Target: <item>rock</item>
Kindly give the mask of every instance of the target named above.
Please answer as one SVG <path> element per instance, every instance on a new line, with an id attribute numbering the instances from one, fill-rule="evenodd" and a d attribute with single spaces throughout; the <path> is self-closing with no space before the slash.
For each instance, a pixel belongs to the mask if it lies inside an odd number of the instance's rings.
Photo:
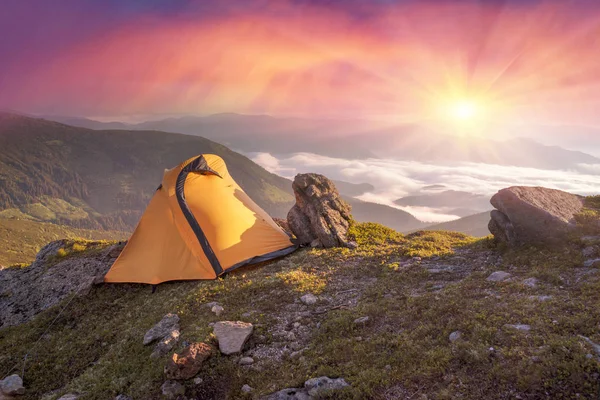
<path id="1" fill-rule="evenodd" d="M 240 365 L 252 365 L 254 363 L 254 359 L 250 357 L 242 357 L 239 362 Z"/>
<path id="2" fill-rule="evenodd" d="M 169 381 L 165 381 L 161 387 L 162 394 L 168 399 L 175 399 L 179 396 L 185 395 L 185 387 L 177 381 L 167 380 Z"/>
<path id="3" fill-rule="evenodd" d="M 332 181 L 322 175 L 310 173 L 312 174 L 299 174 L 295 177 L 292 187 L 297 201 L 287 215 L 288 226 L 301 244 L 308 244 L 318 239 L 323 247 L 327 248 L 348 246 L 347 232 L 351 218 L 350 212 L 351 208 L 340 196 Z"/>
<path id="4" fill-rule="evenodd" d="M 593 259 L 584 261 L 584 267 L 588 268 L 593 267 L 600 267 L 600 258 L 596 258 L 598 259 Z"/>
<path id="5" fill-rule="evenodd" d="M 121 394 L 117 396 L 113 399 L 116 400 L 132 400 L 132 398 L 128 396 Z"/>
<path id="6" fill-rule="evenodd" d="M 219 305 L 216 305 L 212 306 L 211 310 L 216 316 L 220 316 L 223 314 L 224 310 L 225 309 L 221 306 Z"/>
<path id="7" fill-rule="evenodd" d="M 369 321 L 369 317 L 367 316 L 363 316 L 358 318 L 353 321 L 355 325 L 356 324 L 364 324 Z"/>
<path id="8" fill-rule="evenodd" d="M 505 324 L 504 326 L 505 328 L 514 329 L 521 331 L 529 331 L 531 330 L 531 326 L 530 325 L 520 324 Z"/>
<path id="9" fill-rule="evenodd" d="M 312 396 L 309 396 L 306 390 L 301 388 L 287 388 L 267 396 L 260 398 L 263 400 L 313 400 Z"/>
<path id="10" fill-rule="evenodd" d="M 320 240 L 318 239 L 314 239 L 314 240 L 310 242 L 310 247 L 313 248 L 322 248 L 323 246 Z"/>
<path id="11" fill-rule="evenodd" d="M 253 391 L 253 388 L 246 384 L 244 384 L 241 389 L 243 393 L 249 393 Z"/>
<path id="12" fill-rule="evenodd" d="M 158 339 L 162 339 L 168 335 L 174 330 L 179 330 L 179 324 L 178 326 L 179 318 L 177 314 L 168 313 L 164 316 L 161 321 L 149 330 L 145 335 L 143 340 L 143 344 L 147 345 L 154 341 Z"/>
<path id="13" fill-rule="evenodd" d="M 585 243 L 591 244 L 600 243 L 600 236 L 582 236 L 581 239 L 582 242 Z"/>
<path id="14" fill-rule="evenodd" d="M 318 395 L 321 395 L 328 391 L 333 390 L 338 390 L 350 386 L 343 378 L 332 379 L 328 377 L 324 376 L 322 377 L 314 378 L 310 379 L 305 382 L 304 387 L 307 391 L 308 395 L 314 397 Z"/>
<path id="15" fill-rule="evenodd" d="M 529 299 L 532 300 L 543 302 L 552 299 L 552 296 L 548 295 L 542 295 L 538 296 L 529 296 Z"/>
<path id="16" fill-rule="evenodd" d="M 124 245 L 112 246 L 98 252 L 93 252 L 75 257 L 56 257 L 58 250 L 74 245 L 72 240 L 59 240 L 50 243 L 42 248 L 33 263 L 26 268 L 12 268 L 0 270 L 0 294 L 9 293 L 10 296 L 0 295 L 0 328 L 17 325 L 28 321 L 41 312 L 57 304 L 67 297 L 75 293 L 81 296 L 86 294 L 91 288 L 96 277 L 103 277 L 110 268 L 114 260 L 110 256 L 116 247 L 120 251 Z"/>
<path id="17" fill-rule="evenodd" d="M 488 227 L 497 240 L 512 245 L 518 245 L 536 243 L 554 243 L 563 241 L 566 234 L 576 229 L 575 215 L 582 211 L 583 207 L 582 197 L 559 190 L 536 187 L 515 186 L 501 190 L 491 198 L 491 203 L 496 209 L 490 213 L 491 218 Z"/>
<path id="18" fill-rule="evenodd" d="M 23 381 L 19 375 L 14 374 L 5 378 L 4 380 L 0 381 L 0 388 L 3 393 L 10 396 L 17 395 L 21 395 L 25 393 L 25 389 L 23 385 Z"/>
<path id="19" fill-rule="evenodd" d="M 78 395 L 74 394 L 66 394 L 59 398 L 58 400 L 76 400 L 80 397 Z"/>
<path id="20" fill-rule="evenodd" d="M 527 286 L 531 288 L 535 288 L 537 286 L 538 280 L 539 279 L 535 278 L 531 277 L 533 278 L 528 278 L 522 281 L 523 285 Z"/>
<path id="21" fill-rule="evenodd" d="M 510 278 L 512 274 L 502 271 L 496 271 L 489 275 L 486 280 L 488 281 L 495 282 L 501 282 L 506 280 Z"/>
<path id="22" fill-rule="evenodd" d="M 597 253 L 597 248 L 594 246 L 587 246 L 589 247 L 585 247 L 582 251 L 582 256 L 585 258 L 590 258 L 594 257 Z"/>
<path id="23" fill-rule="evenodd" d="M 197 375 L 201 368 L 204 361 L 210 357 L 213 349 L 208 345 L 204 343 L 192 343 L 179 354 L 173 354 L 172 358 L 167 363 L 164 369 L 165 376 L 169 379 L 180 380 L 190 379 Z"/>
<path id="24" fill-rule="evenodd" d="M 462 333 L 459 331 L 453 331 L 449 336 L 449 340 L 450 342 L 454 342 L 461 338 L 462 337 Z"/>
<path id="25" fill-rule="evenodd" d="M 195 385 L 199 385 L 203 383 L 203 379 L 199 377 L 195 377 L 197 378 L 194 378 L 193 382 Z"/>
<path id="26" fill-rule="evenodd" d="M 581 335 L 578 335 L 579 337 L 583 339 L 589 344 L 590 344 L 596 353 L 597 357 L 600 358 L 600 345 L 594 342 L 589 338 Z"/>
<path id="27" fill-rule="evenodd" d="M 151 355 L 152 358 L 158 358 L 163 356 L 170 352 L 179 340 L 180 336 L 180 332 L 178 329 L 174 329 L 170 332 L 163 338 L 160 341 L 156 346 L 155 349 Z"/>
<path id="28" fill-rule="evenodd" d="M 300 298 L 301 302 L 307 305 L 312 305 L 316 304 L 317 300 L 317 297 L 314 295 L 309 293 L 309 294 L 304 295 Z"/>
<path id="29" fill-rule="evenodd" d="M 228 355 L 241 352 L 244 345 L 247 340 L 253 332 L 253 324 L 239 321 L 235 322 L 231 321 L 222 321 L 216 323 L 213 328 L 213 330 L 217 338 L 219 344 L 219 348 L 222 353 Z"/>

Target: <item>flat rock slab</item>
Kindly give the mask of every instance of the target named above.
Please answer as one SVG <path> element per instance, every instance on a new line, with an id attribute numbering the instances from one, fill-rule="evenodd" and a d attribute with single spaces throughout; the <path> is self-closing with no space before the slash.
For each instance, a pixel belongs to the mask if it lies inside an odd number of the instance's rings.
<path id="1" fill-rule="evenodd" d="M 212 347 L 204 343 L 192 343 L 179 354 L 175 353 L 167 363 L 164 369 L 165 376 L 169 379 L 182 380 L 190 379 L 197 375 L 201 368 L 204 361 L 210 357 L 212 353 Z"/>
<path id="2" fill-rule="evenodd" d="M 156 358 L 161 357 L 165 355 L 170 352 L 179 340 L 180 336 L 180 332 L 178 329 L 174 329 L 164 337 L 162 338 L 156 346 L 150 357 Z"/>
<path id="3" fill-rule="evenodd" d="M 512 276 L 511 274 L 503 271 L 496 271 L 489 275 L 486 279 L 487 281 L 496 282 L 500 282 L 505 281 L 508 279 Z"/>
<path id="4" fill-rule="evenodd" d="M 223 321 L 215 323 L 213 330 L 219 344 L 219 348 L 222 353 L 228 355 L 241 352 L 245 343 L 251 335 L 253 331 L 253 324 L 240 321 Z"/>
<path id="5" fill-rule="evenodd" d="M 351 386 L 342 378 L 332 379 L 328 377 L 324 376 L 322 377 L 314 378 L 310 379 L 305 382 L 304 387 L 307 391 L 310 396 L 317 396 L 329 391 L 342 389 L 346 387 Z"/>
<path id="6" fill-rule="evenodd" d="M 143 340 L 143 344 L 147 345 L 151 343 L 156 340 L 164 338 L 174 330 L 179 330 L 179 315 L 170 313 L 164 316 L 160 322 L 159 322 L 146 333 Z"/>

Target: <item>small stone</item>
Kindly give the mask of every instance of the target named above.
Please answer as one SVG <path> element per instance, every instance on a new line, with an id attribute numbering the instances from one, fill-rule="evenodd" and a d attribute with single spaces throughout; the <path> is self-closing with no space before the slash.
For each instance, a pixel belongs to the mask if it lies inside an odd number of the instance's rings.
<path id="1" fill-rule="evenodd" d="M 586 359 L 592 359 L 594 356 L 591 354 L 589 353 L 585 355 Z"/>
<path id="2" fill-rule="evenodd" d="M 80 397 L 78 395 L 74 394 L 66 394 L 59 398 L 58 400 L 76 400 Z"/>
<path id="3" fill-rule="evenodd" d="M 531 288 L 535 288 L 537 286 L 538 280 L 537 278 L 532 277 L 524 280 L 523 280 L 522 284 Z"/>
<path id="4" fill-rule="evenodd" d="M 132 398 L 128 396 L 121 394 L 120 394 L 113 399 L 115 400 L 132 400 Z"/>
<path id="5" fill-rule="evenodd" d="M 553 297 L 550 295 L 540 295 L 538 296 L 529 296 L 529 299 L 533 301 L 538 301 L 542 302 L 550 300 Z"/>
<path id="6" fill-rule="evenodd" d="M 184 380 L 193 378 L 200 370 L 204 361 L 210 357 L 213 349 L 208 345 L 204 343 L 194 343 L 187 347 L 179 354 L 173 354 L 172 358 L 167 363 L 164 369 L 165 376 L 169 379 L 173 379 Z"/>
<path id="7" fill-rule="evenodd" d="M 143 340 L 143 344 L 147 345 L 156 340 L 161 339 L 167 335 L 174 330 L 179 330 L 179 318 L 177 314 L 168 313 L 170 314 L 165 315 L 162 320 L 149 330 L 145 335 Z"/>
<path id="8" fill-rule="evenodd" d="M 308 395 L 307 391 L 302 388 L 287 388 L 271 394 L 265 397 L 262 397 L 261 400 L 313 400 L 313 397 Z"/>
<path id="9" fill-rule="evenodd" d="M 315 239 L 310 243 L 310 247 L 315 248 L 319 248 L 323 247 L 321 241 L 319 239 Z"/>
<path id="10" fill-rule="evenodd" d="M 351 249 L 355 249 L 359 246 L 358 245 L 355 241 L 350 241 L 346 243 L 346 247 L 350 248 Z"/>
<path id="11" fill-rule="evenodd" d="M 301 302 L 307 305 L 314 305 L 317 301 L 317 297 L 312 294 L 309 293 L 309 294 L 304 295 L 300 298 Z"/>
<path id="12" fill-rule="evenodd" d="M 218 305 L 214 305 L 211 309 L 211 310 L 216 316 L 220 316 L 224 313 L 224 309 L 222 306 Z"/>
<path id="13" fill-rule="evenodd" d="M 328 377 L 324 376 L 323 377 L 313 378 L 306 381 L 304 385 L 305 390 L 307 391 L 309 396 L 316 397 L 321 395 L 328 391 L 333 390 L 338 390 L 350 386 L 343 378 L 332 379 Z"/>
<path id="14" fill-rule="evenodd" d="M 595 258 L 597 259 L 593 259 L 584 261 L 584 267 L 588 268 L 593 267 L 600 267 L 600 258 Z"/>
<path id="15" fill-rule="evenodd" d="M 505 328 L 514 329 L 521 331 L 529 331 L 531 330 L 531 326 L 530 325 L 520 324 L 505 324 L 504 326 Z"/>
<path id="16" fill-rule="evenodd" d="M 170 352 L 179 340 L 180 336 L 180 330 L 174 329 L 157 344 L 151 356 L 153 358 L 158 358 L 163 356 Z"/>
<path id="17" fill-rule="evenodd" d="M 179 396 L 185 395 L 185 387 L 177 381 L 169 380 L 165 381 L 161 387 L 162 394 L 168 399 L 175 399 Z"/>
<path id="18" fill-rule="evenodd" d="M 422 258 L 417 256 L 416 257 L 412 257 L 412 261 L 417 262 L 423 261 L 422 260 Z"/>
<path id="19" fill-rule="evenodd" d="M 592 246 L 587 246 L 589 247 L 585 247 L 582 251 L 582 254 L 584 258 L 590 258 L 594 256 L 595 255 L 597 251 L 596 247 Z"/>
<path id="20" fill-rule="evenodd" d="M 462 337 L 462 333 L 459 331 L 453 331 L 449 336 L 449 340 L 450 342 L 454 342 Z"/>
<path id="21" fill-rule="evenodd" d="M 389 364 L 384 367 L 384 368 L 386 371 L 390 371 L 391 369 L 391 364 L 390 366 Z"/>
<path id="22" fill-rule="evenodd" d="M 364 324 L 369 321 L 369 316 L 362 316 L 364 317 L 360 317 L 354 320 L 354 324 Z"/>
<path id="23" fill-rule="evenodd" d="M 245 383 L 242 387 L 242 392 L 247 393 L 249 393 L 253 391 L 253 388 L 246 384 Z"/>
<path id="24" fill-rule="evenodd" d="M 239 362 L 240 365 L 252 365 L 254 363 L 254 359 L 250 357 L 242 357 Z"/>
<path id="25" fill-rule="evenodd" d="M 298 322 L 295 322 L 293 325 L 294 328 L 296 329 L 300 327 L 302 325 Z"/>
<path id="26" fill-rule="evenodd" d="M 217 323 L 212 327 L 219 344 L 219 348 L 222 353 L 228 355 L 241 352 L 244 345 L 252 333 L 253 331 L 253 324 L 239 321 L 235 322 L 231 321 L 222 321 Z"/>
<path id="27" fill-rule="evenodd" d="M 23 379 L 18 375 L 14 374 L 5 378 L 4 380 L 0 381 L 0 388 L 3 393 L 10 396 L 15 395 L 21 395 L 25 393 L 25 389 L 23 386 Z"/>
<path id="28" fill-rule="evenodd" d="M 203 379 L 199 377 L 197 377 L 193 379 L 193 382 L 195 385 L 199 385 L 203 383 Z"/>
<path id="29" fill-rule="evenodd" d="M 360 336 L 359 336 L 355 338 L 355 340 L 360 342 L 361 341 L 364 339 Z"/>
<path id="30" fill-rule="evenodd" d="M 506 280 L 510 278 L 512 274 L 502 271 L 496 271 L 489 275 L 486 280 L 488 281 L 495 282 L 501 282 Z"/>

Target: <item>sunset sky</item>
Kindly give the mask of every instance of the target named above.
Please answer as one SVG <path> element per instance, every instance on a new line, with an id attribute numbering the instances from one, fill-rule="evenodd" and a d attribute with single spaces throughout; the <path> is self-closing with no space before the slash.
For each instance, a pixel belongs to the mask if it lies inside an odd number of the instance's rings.
<path id="1" fill-rule="evenodd" d="M 151 116 L 232 112 L 294 116 L 385 118 L 400 121 L 440 120 L 505 121 L 600 126 L 600 1 L 580 1 L 347 1 L 337 0 L 322 1 L 78 0 L 4 0 L 0 10 L 0 108 L 33 113 L 128 119 Z"/>

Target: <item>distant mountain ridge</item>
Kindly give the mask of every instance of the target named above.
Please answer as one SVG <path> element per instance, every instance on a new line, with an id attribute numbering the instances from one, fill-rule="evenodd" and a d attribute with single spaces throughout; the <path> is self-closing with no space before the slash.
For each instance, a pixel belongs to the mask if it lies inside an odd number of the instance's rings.
<path id="1" fill-rule="evenodd" d="M 131 231 L 137 223 L 140 216 L 161 180 L 164 169 L 174 167 L 184 160 L 201 153 L 217 154 L 224 159 L 232 176 L 249 195 L 272 216 L 285 218 L 294 201 L 290 181 L 267 171 L 246 157 L 210 140 L 196 136 L 155 131 L 94 130 L 66 125 L 61 123 L 0 112 L 0 218 L 27 219 L 40 222 L 51 222 L 80 228 Z M 425 225 L 410 214 L 394 208 L 347 198 L 348 202 L 355 208 L 353 216 L 359 221 L 381 222 L 397 230 L 410 230 Z"/>
<path id="2" fill-rule="evenodd" d="M 600 158 L 579 151 L 567 150 L 561 147 L 544 145 L 530 139 L 516 138 L 498 141 L 496 133 L 490 133 L 490 137 L 462 137 L 442 134 L 424 125 L 410 124 L 369 123 L 361 120 L 342 121 L 299 118 L 280 118 L 263 115 L 245 115 L 229 113 L 204 116 L 188 116 L 129 124 L 114 122 L 105 123 L 82 118 L 58 117 L 46 117 L 73 125 L 97 129 L 157 130 L 201 136 L 245 152 L 269 152 L 275 154 L 306 152 L 347 159 L 392 158 L 425 162 L 468 162 L 550 169 L 576 168 L 580 164 L 600 164 Z"/>

